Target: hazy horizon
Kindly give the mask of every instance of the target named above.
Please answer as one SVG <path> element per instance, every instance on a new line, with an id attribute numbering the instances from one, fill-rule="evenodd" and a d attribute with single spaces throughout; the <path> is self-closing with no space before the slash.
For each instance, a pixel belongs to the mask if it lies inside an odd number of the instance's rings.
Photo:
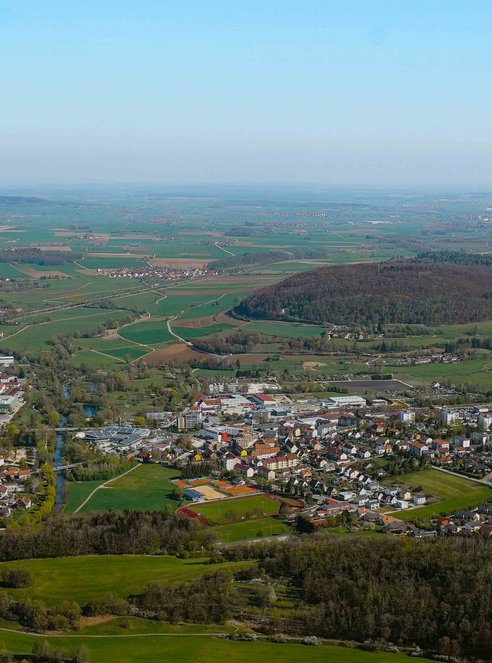
<path id="1" fill-rule="evenodd" d="M 0 0 L 0 79 L 4 93 L 0 113 L 0 186 L 115 185 L 173 186 L 218 185 L 324 186 L 346 188 L 492 189 L 492 127 L 489 116 L 492 55 L 489 36 L 492 8 L 490 2 L 379 0 L 307 1 L 277 0 L 230 3 L 222 0 L 172 2 L 116 0 L 87 0 L 83 3 Z"/>

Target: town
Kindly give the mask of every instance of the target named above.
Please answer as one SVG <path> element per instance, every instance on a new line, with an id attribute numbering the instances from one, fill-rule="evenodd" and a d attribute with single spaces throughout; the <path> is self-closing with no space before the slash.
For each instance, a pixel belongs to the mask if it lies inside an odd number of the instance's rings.
<path id="1" fill-rule="evenodd" d="M 492 489 L 489 498 L 446 513 L 446 503 L 440 508 L 441 496 L 428 487 L 424 478 L 435 474 L 435 479 L 464 481 L 463 486 L 492 487 L 492 409 L 488 406 L 449 408 L 407 408 L 400 402 L 397 407 L 384 399 L 367 400 L 359 396 L 335 396 L 320 400 L 309 395 L 295 398 L 278 392 L 278 385 L 273 382 L 237 385 L 238 392 L 201 395 L 195 403 L 178 414 L 170 412 L 148 412 L 146 428 L 129 425 L 109 425 L 76 433 L 77 438 L 102 453 L 132 457 L 142 463 L 157 462 L 181 468 L 193 481 L 175 482 L 184 504 L 190 502 L 193 513 L 200 513 L 200 504 L 221 501 L 225 509 L 231 497 L 262 494 L 298 501 L 284 517 L 302 532 L 348 524 L 355 530 L 378 529 L 387 533 L 424 537 L 445 533 L 492 533 Z M 210 392 L 220 391 L 220 385 L 210 385 Z M 191 510 L 184 508 L 180 511 L 188 516 Z"/>

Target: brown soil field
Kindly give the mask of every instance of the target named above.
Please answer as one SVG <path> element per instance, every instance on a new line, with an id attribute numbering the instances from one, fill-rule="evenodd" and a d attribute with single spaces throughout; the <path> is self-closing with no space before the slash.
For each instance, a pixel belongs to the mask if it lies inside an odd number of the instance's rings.
<path id="1" fill-rule="evenodd" d="M 303 368 L 306 370 L 316 370 L 316 369 L 325 365 L 323 362 L 314 362 L 306 361 L 308 362 L 303 362 Z"/>
<path id="2" fill-rule="evenodd" d="M 133 253 L 122 253 L 100 252 L 89 252 L 85 255 L 88 257 L 100 257 L 123 258 L 137 258 L 141 259 L 143 257 L 141 254 Z"/>
<path id="3" fill-rule="evenodd" d="M 179 235 L 190 236 L 201 236 L 222 237 L 223 233 L 215 231 L 184 231 L 176 233 Z"/>
<path id="4" fill-rule="evenodd" d="M 35 244 L 31 247 L 39 249 L 42 251 L 47 251 L 68 252 L 72 252 L 71 247 L 67 245 L 49 244 Z"/>
<path id="5" fill-rule="evenodd" d="M 111 236 L 111 239 L 120 240 L 137 240 L 141 239 L 158 240 L 162 240 L 163 238 L 157 235 L 149 233 L 136 233 L 132 234 L 127 234 Z"/>
<path id="6" fill-rule="evenodd" d="M 201 290 L 203 289 L 185 289 L 181 287 L 176 287 L 175 289 L 169 288 L 166 289 L 166 294 L 173 296 L 179 295 L 188 296 L 194 296 L 202 294 L 213 297 L 214 296 L 218 296 L 224 294 L 228 294 L 232 291 L 226 288 L 222 289 L 218 288 Z"/>
<path id="7" fill-rule="evenodd" d="M 76 231 L 72 231 L 61 229 L 50 229 L 54 231 L 55 236 L 64 237 L 72 237 L 76 238 L 82 235 L 87 235 L 91 237 L 96 240 L 103 241 L 107 241 L 110 239 L 110 235 L 106 233 L 93 233 L 89 231 L 85 230 Z"/>
<path id="8" fill-rule="evenodd" d="M 221 285 L 237 285 L 239 290 L 244 290 L 257 285 L 259 287 L 263 285 L 269 285 L 278 280 L 267 276 L 247 276 L 247 282 L 253 285 L 251 285 L 246 287 L 243 285 L 245 280 L 245 276 L 227 276 L 215 275 L 217 276 L 212 276 L 206 279 L 206 283 Z"/>
<path id="9" fill-rule="evenodd" d="M 69 275 L 63 272 L 55 270 L 45 271 L 41 271 L 31 268 L 23 267 L 22 269 L 19 267 L 26 275 L 36 278 L 47 277 L 56 277 L 60 278 L 69 279 L 70 277 Z"/>
<path id="10" fill-rule="evenodd" d="M 201 318 L 186 320 L 177 319 L 175 322 L 179 326 L 190 328 L 201 328 L 220 323 L 224 323 L 239 326 L 248 324 L 248 322 L 234 319 L 223 313 L 220 313 L 214 316 L 209 316 Z"/>
<path id="11" fill-rule="evenodd" d="M 232 250 L 234 246 L 243 247 L 262 248 L 281 249 L 286 249 L 290 248 L 290 245 L 277 245 L 275 244 L 271 245 L 265 244 L 255 244 L 254 242 L 246 241 L 237 241 L 231 246 Z"/>
<path id="12" fill-rule="evenodd" d="M 265 359 L 269 356 L 268 353 L 260 353 L 256 354 L 250 353 L 252 354 L 238 354 L 232 355 L 227 357 L 224 363 L 231 365 L 236 363 L 237 359 L 243 364 L 248 363 L 259 363 L 266 360 Z"/>
<path id="13" fill-rule="evenodd" d="M 159 366 L 160 365 L 170 361 L 178 361 L 176 362 L 186 361 L 198 357 L 202 357 L 206 356 L 181 343 L 176 343 L 163 348 L 161 348 L 150 353 L 138 360 L 140 362 L 144 362 L 149 365 Z"/>

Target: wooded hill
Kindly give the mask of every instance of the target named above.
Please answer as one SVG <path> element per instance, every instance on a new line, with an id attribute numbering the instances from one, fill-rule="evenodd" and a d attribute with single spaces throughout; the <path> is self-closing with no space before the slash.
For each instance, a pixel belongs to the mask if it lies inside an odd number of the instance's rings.
<path id="1" fill-rule="evenodd" d="M 402 323 L 434 326 L 449 323 L 468 323 L 492 318 L 492 264 L 477 264 L 472 255 L 465 264 L 444 260 L 441 254 L 436 252 L 411 260 L 407 260 L 323 267 L 319 269 L 294 275 L 277 284 L 263 289 L 244 299 L 234 310 L 237 315 L 258 319 L 301 320 L 312 323 L 354 324 L 369 325 Z"/>

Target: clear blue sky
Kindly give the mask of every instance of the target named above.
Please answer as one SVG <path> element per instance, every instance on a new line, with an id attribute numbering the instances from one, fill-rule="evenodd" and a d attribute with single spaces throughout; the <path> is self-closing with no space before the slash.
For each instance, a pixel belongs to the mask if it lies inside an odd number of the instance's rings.
<path id="1" fill-rule="evenodd" d="M 225 182 L 324 183 L 334 185 L 430 185 L 492 187 L 492 1 L 483 0 L 0 0 L 0 184 L 30 182 L 152 182 L 160 183 Z"/>

